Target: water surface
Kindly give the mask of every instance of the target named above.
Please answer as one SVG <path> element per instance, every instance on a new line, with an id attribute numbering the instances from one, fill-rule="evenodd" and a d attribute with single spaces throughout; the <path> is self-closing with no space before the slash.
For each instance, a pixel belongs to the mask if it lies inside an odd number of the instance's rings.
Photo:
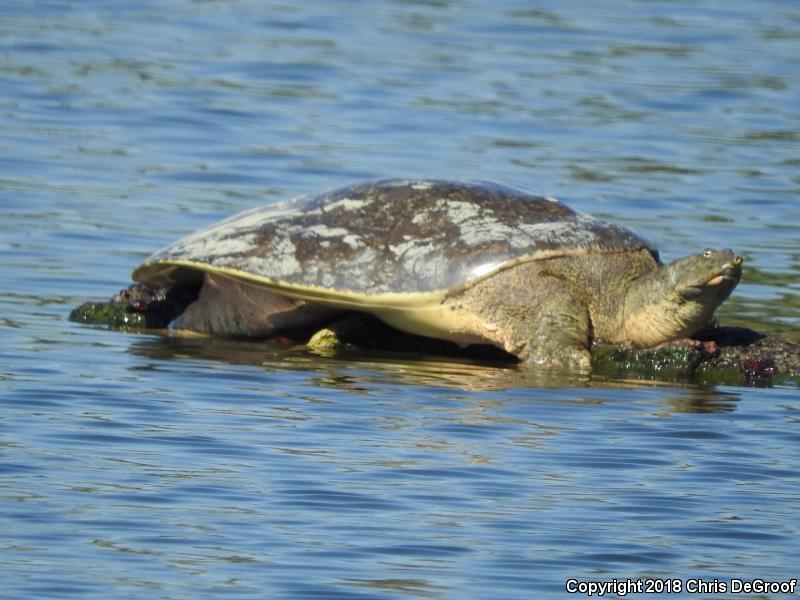
<path id="1" fill-rule="evenodd" d="M 710 247 L 732 247 L 747 258 L 744 280 L 720 312 L 723 320 L 797 337 L 800 330 L 800 10 L 792 0 L 671 2 L 302 2 L 4 2 L 0 8 L 0 548 L 3 598 L 547 598 L 566 597 L 564 581 L 654 578 L 796 578 L 800 528 L 798 394 L 796 387 L 757 389 L 573 378 L 440 358 L 385 355 L 326 357 L 265 345 L 111 332 L 70 324 L 65 315 L 85 298 L 104 298 L 126 284 L 134 264 L 177 237 L 241 209 L 368 178 L 419 176 L 498 181 L 559 197 L 575 208 L 634 227 L 655 243 L 666 260 Z"/>

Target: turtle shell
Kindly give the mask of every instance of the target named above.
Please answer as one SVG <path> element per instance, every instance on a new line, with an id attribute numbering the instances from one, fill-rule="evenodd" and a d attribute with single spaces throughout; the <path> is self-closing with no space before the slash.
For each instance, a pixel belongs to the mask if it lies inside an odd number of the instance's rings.
<path id="1" fill-rule="evenodd" d="M 146 283 L 171 283 L 197 279 L 206 270 L 290 291 L 309 290 L 316 296 L 329 294 L 366 297 L 387 294 L 420 294 L 458 289 L 515 263 L 549 257 L 597 252 L 622 252 L 651 247 L 632 231 L 575 211 L 553 199 L 494 184 L 477 184 L 430 180 L 386 180 L 344 187 L 321 195 L 308 196 L 249 210 L 192 234 L 155 253 L 134 271 L 133 278 Z"/>

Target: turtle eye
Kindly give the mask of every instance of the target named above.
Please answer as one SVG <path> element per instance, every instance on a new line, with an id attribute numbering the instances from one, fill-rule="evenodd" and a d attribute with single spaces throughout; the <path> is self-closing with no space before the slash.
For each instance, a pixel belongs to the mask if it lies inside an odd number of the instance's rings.
<path id="1" fill-rule="evenodd" d="M 707 258 L 711 257 L 713 253 L 713 250 L 709 248 L 705 248 L 703 252 L 703 256 Z"/>

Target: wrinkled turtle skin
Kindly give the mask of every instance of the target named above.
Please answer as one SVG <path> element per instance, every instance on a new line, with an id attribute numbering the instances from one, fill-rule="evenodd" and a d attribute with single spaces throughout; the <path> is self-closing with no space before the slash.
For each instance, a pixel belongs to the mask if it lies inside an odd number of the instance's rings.
<path id="1" fill-rule="evenodd" d="M 704 326 L 740 279 L 742 259 L 729 250 L 701 252 L 662 266 L 657 251 L 632 231 L 572 210 L 558 201 L 498 185 L 449 182 L 392 180 L 365 183 L 247 211 L 182 239 L 151 256 L 133 272 L 133 279 L 149 285 L 202 285 L 198 298 L 169 326 L 214 334 L 270 337 L 292 327 L 326 325 L 344 312 L 366 312 L 405 332 L 464 344 L 492 344 L 526 362 L 575 368 L 590 368 L 589 346 L 592 340 L 648 347 L 691 335 Z"/>

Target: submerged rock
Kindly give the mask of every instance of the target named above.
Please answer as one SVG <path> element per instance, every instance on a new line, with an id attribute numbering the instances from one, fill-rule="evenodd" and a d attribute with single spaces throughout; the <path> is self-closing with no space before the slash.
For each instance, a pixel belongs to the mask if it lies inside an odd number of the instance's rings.
<path id="1" fill-rule="evenodd" d="M 628 345 L 592 345 L 591 352 L 594 375 L 621 377 L 658 380 L 689 381 L 711 384 L 764 386 L 779 383 L 800 384 L 800 343 L 762 334 L 748 328 L 714 326 L 697 333 L 694 340 L 680 340 L 649 349 L 637 349 Z M 514 361 L 514 357 L 490 346 L 459 347 L 450 342 L 400 333 L 372 316 L 350 313 L 319 331 L 305 329 L 286 332 L 282 339 L 289 339 L 296 344 L 307 344 L 312 351 L 326 353 L 361 349 L 471 357 L 489 360 Z M 168 287 L 134 284 L 117 294 L 108 302 L 87 302 L 72 311 L 69 317 L 72 321 L 124 330 L 163 329 L 198 296 L 198 286 Z"/>

